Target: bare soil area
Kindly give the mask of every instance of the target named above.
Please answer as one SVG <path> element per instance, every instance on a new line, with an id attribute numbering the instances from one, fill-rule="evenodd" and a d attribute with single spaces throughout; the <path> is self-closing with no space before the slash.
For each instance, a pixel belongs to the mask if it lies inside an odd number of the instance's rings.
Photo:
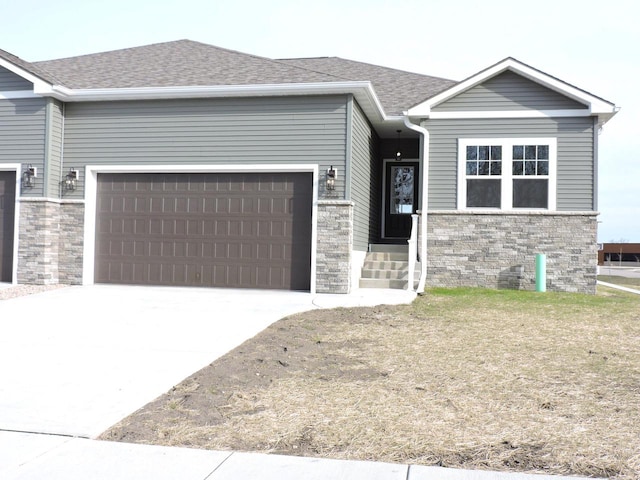
<path id="1" fill-rule="evenodd" d="M 604 288 L 598 296 L 456 289 L 432 291 L 409 306 L 317 310 L 284 318 L 181 383 L 103 434 L 101 439 L 152 444 L 394 462 L 464 468 L 640 479 L 640 298 Z"/>

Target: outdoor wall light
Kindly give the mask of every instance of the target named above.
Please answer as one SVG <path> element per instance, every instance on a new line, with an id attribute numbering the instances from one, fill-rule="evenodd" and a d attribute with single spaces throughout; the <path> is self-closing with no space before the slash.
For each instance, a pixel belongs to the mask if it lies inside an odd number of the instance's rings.
<path id="1" fill-rule="evenodd" d="M 72 168 L 71 168 L 69 172 L 66 176 L 64 180 L 64 184 L 65 190 L 70 191 L 72 191 L 76 189 L 78 177 L 78 171 Z"/>
<path id="2" fill-rule="evenodd" d="M 337 178 L 337 170 L 332 166 L 327 170 L 326 179 L 326 189 L 329 190 L 335 190 L 335 182 Z"/>
<path id="3" fill-rule="evenodd" d="M 35 179 L 37 176 L 37 168 L 29 164 L 25 170 L 22 175 L 22 186 L 27 188 L 31 188 L 35 186 Z"/>
<path id="4" fill-rule="evenodd" d="M 396 157 L 396 161 L 401 161 L 402 159 L 402 154 L 400 150 L 400 136 L 401 130 L 397 130 L 397 138 Z"/>

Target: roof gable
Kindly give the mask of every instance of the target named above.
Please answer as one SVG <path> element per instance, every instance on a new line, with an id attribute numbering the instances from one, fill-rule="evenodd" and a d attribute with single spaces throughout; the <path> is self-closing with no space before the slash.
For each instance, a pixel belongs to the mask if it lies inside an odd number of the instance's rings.
<path id="1" fill-rule="evenodd" d="M 22 78 L 26 81 L 32 83 L 34 89 L 46 88 L 56 83 L 56 79 L 51 75 L 32 64 L 22 59 L 3 50 L 0 50 L 0 67 Z"/>
<path id="2" fill-rule="evenodd" d="M 504 73 L 509 72 L 532 82 L 540 92 L 539 87 L 556 93 L 574 102 L 572 105 L 585 105 L 584 114 L 592 115 L 600 117 L 603 124 L 618 111 L 614 104 L 516 60 L 512 58 L 508 58 L 462 81 L 450 88 L 409 109 L 406 114 L 413 117 L 432 118 L 441 118 L 452 114 L 437 110 L 442 105 L 456 97 L 465 94 L 470 95 L 474 88 L 488 82 Z M 555 113 L 559 115 L 575 115 L 575 108 L 548 111 L 544 110 L 537 110 L 537 114 L 544 116 L 551 115 Z M 500 111 L 505 112 L 505 116 L 531 115 L 533 110 L 524 104 L 521 111 L 514 110 Z M 463 112 L 469 117 L 479 116 L 482 112 Z"/>
<path id="3" fill-rule="evenodd" d="M 33 84 L 19 75 L 15 73 L 10 71 L 4 67 L 0 67 L 0 92 L 33 90 Z"/>
<path id="4" fill-rule="evenodd" d="M 445 111 L 475 111 L 535 110 L 586 109 L 588 105 L 576 101 L 564 95 L 526 78 L 512 71 L 507 70 L 452 97 L 432 107 L 432 112 Z"/>

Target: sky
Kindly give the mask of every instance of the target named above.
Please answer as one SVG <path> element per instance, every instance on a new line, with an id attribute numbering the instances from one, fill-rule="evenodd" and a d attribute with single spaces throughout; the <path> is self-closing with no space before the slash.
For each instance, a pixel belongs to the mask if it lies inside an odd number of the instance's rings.
<path id="1" fill-rule="evenodd" d="M 640 3 L 635 0 L 537 0 L 533 3 L 510 0 L 330 0 L 317 1 L 297 0 L 111 0 L 107 2 L 92 0 L 3 0 L 0 48 L 29 61 L 54 59 L 182 39 L 189 39 L 270 58 L 334 56 L 455 80 L 462 80 L 510 56 L 615 104 L 621 109 L 603 128 L 599 136 L 599 211 L 598 240 L 602 242 L 623 241 L 640 242 L 640 51 Z"/>

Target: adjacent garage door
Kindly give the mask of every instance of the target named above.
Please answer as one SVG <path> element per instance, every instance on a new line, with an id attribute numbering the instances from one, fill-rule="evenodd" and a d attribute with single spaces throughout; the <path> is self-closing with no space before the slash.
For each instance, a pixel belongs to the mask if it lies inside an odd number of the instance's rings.
<path id="1" fill-rule="evenodd" d="M 156 173 L 127 174 L 103 173 L 98 175 L 95 272 L 95 282 L 100 283 L 310 290 L 312 187 L 312 175 L 308 173 L 216 173 L 180 174 Z"/>
<path id="2" fill-rule="evenodd" d="M 15 172 L 4 172 L 0 171 L 0 282 L 12 282 L 12 277 L 14 227 L 15 209 Z"/>

